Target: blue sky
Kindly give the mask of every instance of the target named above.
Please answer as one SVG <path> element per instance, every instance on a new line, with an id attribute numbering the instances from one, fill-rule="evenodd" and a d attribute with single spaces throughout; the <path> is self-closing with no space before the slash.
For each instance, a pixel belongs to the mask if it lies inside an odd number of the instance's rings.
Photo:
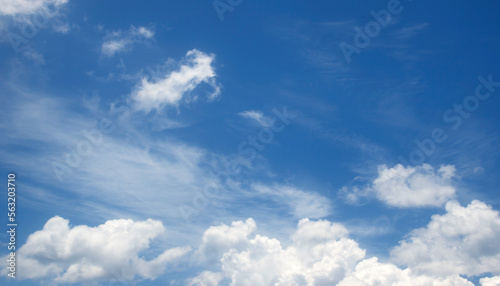
<path id="1" fill-rule="evenodd" d="M 7 278 L 8 268 L 2 267 L 2 283 L 21 285 L 57 284 L 114 285 L 366 285 L 498 285 L 500 281 L 500 252 L 496 246 L 500 240 L 499 156 L 500 26 L 498 1 L 442 1 L 430 4 L 419 1 L 228 1 L 154 1 L 143 3 L 130 1 L 14 0 L 0 2 L 0 30 L 1 168 L 6 182 L 8 173 L 16 173 L 17 279 Z M 0 253 L 3 262 L 9 253 L 4 231 Z"/>

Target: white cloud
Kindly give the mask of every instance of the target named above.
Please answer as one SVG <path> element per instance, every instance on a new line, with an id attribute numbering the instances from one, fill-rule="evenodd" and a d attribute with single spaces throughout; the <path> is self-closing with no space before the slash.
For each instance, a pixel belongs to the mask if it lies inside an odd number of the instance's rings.
<path id="1" fill-rule="evenodd" d="M 49 19 L 60 16 L 60 12 L 68 2 L 68 0 L 0 0 L 0 27 L 11 31 L 10 27 L 17 27 L 20 29 L 12 29 L 12 32 L 7 33 L 7 38 L 11 43 L 15 51 L 18 52 L 29 42 L 29 39 L 36 35 L 36 33 L 47 25 Z M 60 32 L 55 26 L 54 27 L 55 31 Z"/>
<path id="2" fill-rule="evenodd" d="M 452 179 L 455 175 L 455 167 L 451 165 L 443 165 L 436 171 L 430 165 L 426 164 L 414 167 L 405 167 L 399 164 L 392 168 L 382 165 L 378 167 L 378 177 L 374 179 L 371 183 L 361 187 L 355 186 L 342 188 L 340 192 L 346 199 L 350 203 L 357 203 L 362 197 L 376 196 L 378 199 L 391 206 L 402 207 L 416 207 L 439 206 L 454 198 L 456 190 L 452 185 Z"/>
<path id="3" fill-rule="evenodd" d="M 181 62 L 179 69 L 165 74 L 158 79 L 150 81 L 144 77 L 129 97 L 134 101 L 137 110 L 149 112 L 153 109 L 160 110 L 167 105 L 176 106 L 183 100 L 188 101 L 193 101 L 197 98 L 188 96 L 200 83 L 208 83 L 214 90 L 208 97 L 209 100 L 213 100 L 220 95 L 220 86 L 216 81 L 216 74 L 212 64 L 215 58 L 214 54 L 207 54 L 194 49 L 187 52 L 185 60 Z"/>
<path id="4" fill-rule="evenodd" d="M 198 276 L 188 280 L 187 283 L 188 286 L 219 286 L 221 281 L 222 281 L 223 277 L 221 273 L 217 273 L 209 271 L 203 271 L 203 272 L 198 275 Z"/>
<path id="5" fill-rule="evenodd" d="M 256 235 L 242 240 L 240 235 L 238 245 L 230 244 L 226 245 L 225 252 L 222 256 L 220 273 L 226 278 L 231 280 L 231 285 L 334 285 L 342 279 L 350 270 L 354 268 L 357 262 L 364 257 L 365 251 L 359 248 L 356 242 L 345 237 L 348 231 L 342 225 L 323 221 L 311 221 L 305 219 L 300 221 L 296 232 L 291 236 L 292 244 L 287 247 L 283 247 L 280 241 L 260 235 Z M 222 237 L 231 232 L 241 233 L 245 235 L 249 232 L 241 232 L 241 226 L 246 223 L 236 221 L 231 228 L 227 226 L 209 229 L 212 236 Z M 203 281 L 204 276 L 198 276 L 196 281 L 200 284 L 193 285 L 213 285 Z M 224 247 L 222 243 L 216 246 L 219 253 Z M 206 252 L 207 244 L 203 245 Z"/>
<path id="6" fill-rule="evenodd" d="M 500 276 L 494 276 L 496 277 L 491 277 L 481 278 L 480 281 L 481 285 L 484 286 L 496 286 L 500 285 Z"/>
<path id="7" fill-rule="evenodd" d="M 377 217 L 357 219 L 350 219 L 344 222 L 347 226 L 350 232 L 358 237 L 371 237 L 373 238 L 379 236 L 387 235 L 395 231 L 393 220 L 386 216 L 380 216 L 382 217 Z"/>
<path id="8" fill-rule="evenodd" d="M 342 224 L 329 222 L 325 220 L 311 221 L 307 219 L 300 220 L 296 230 L 287 241 L 291 241 L 287 247 L 281 241 L 255 233 L 256 227 L 254 220 L 249 219 L 245 222 L 237 221 L 230 226 L 224 225 L 210 228 L 205 232 L 203 242 L 198 251 L 209 252 L 213 248 L 214 257 L 220 257 L 219 263 L 210 262 L 211 271 L 204 271 L 188 281 L 188 285 L 217 285 L 223 280 L 230 280 L 229 285 L 269 285 L 280 286 L 289 285 L 328 286 L 332 285 L 345 286 L 379 286 L 383 285 L 402 286 L 473 286 L 474 284 L 459 274 L 474 275 L 474 273 L 461 273 L 461 266 L 451 261 L 459 259 L 486 272 L 498 272 L 498 262 L 487 259 L 471 259 L 471 257 L 460 257 L 463 247 L 474 239 L 467 236 L 458 240 L 458 244 L 449 246 L 441 245 L 428 249 L 416 249 L 421 257 L 432 256 L 442 248 L 449 248 L 451 252 L 445 251 L 442 256 L 451 258 L 438 264 L 433 261 L 424 261 L 426 268 L 435 271 L 422 271 L 419 265 L 403 269 L 392 263 L 380 262 L 377 257 L 365 258 L 366 251 L 358 246 L 356 242 L 348 237 L 349 232 Z M 445 232 L 465 230 L 477 220 L 498 221 L 498 213 L 476 200 L 467 209 L 473 206 L 480 209 L 481 214 L 461 207 L 461 215 L 454 220 L 454 225 L 437 225 L 427 232 L 434 232 L 438 229 Z M 498 237 L 479 235 L 483 238 L 476 240 L 494 247 Z M 481 282 L 483 286 L 497 285 L 500 276 L 489 278 L 482 278 Z M 472 228 L 471 232 L 488 233 L 491 227 L 485 224 Z M 443 216 L 434 216 L 430 226 L 436 221 L 443 221 Z M 415 255 L 405 252 L 400 255 L 410 259 Z M 207 237 L 212 237 L 217 243 L 208 242 Z M 461 206 L 450 205 L 453 209 Z M 452 241 L 456 241 L 451 237 L 447 237 Z M 492 251 L 500 252 L 496 249 Z"/>
<path id="9" fill-rule="evenodd" d="M 71 26 L 67 23 L 58 23 L 53 26 L 53 29 L 57 32 L 64 34 L 66 34 L 71 30 Z"/>
<path id="10" fill-rule="evenodd" d="M 116 31 L 111 33 L 106 36 L 103 43 L 101 47 L 101 52 L 106 56 L 111 57 L 117 53 L 131 50 L 134 43 L 138 43 L 143 42 L 154 37 L 154 31 L 145 27 L 140 26 L 138 27 L 132 26 L 129 30 L 124 32 L 120 31 Z"/>
<path id="11" fill-rule="evenodd" d="M 396 38 L 400 39 L 398 40 L 403 40 L 408 39 L 413 37 L 423 30 L 424 30 L 430 25 L 427 23 L 419 23 L 421 24 L 417 24 L 399 29 L 391 33 L 390 34 Z"/>
<path id="12" fill-rule="evenodd" d="M 24 51 L 24 56 L 28 58 L 38 65 L 44 65 L 45 63 L 45 61 L 43 55 L 31 49 L 28 49 Z"/>
<path id="13" fill-rule="evenodd" d="M 332 207 L 329 199 L 314 192 L 308 192 L 295 188 L 291 186 L 274 184 L 275 185 L 269 186 L 259 184 L 255 184 L 251 187 L 260 195 L 264 195 L 269 199 L 274 200 L 279 203 L 285 203 L 290 209 L 294 217 L 299 219 L 304 218 L 311 218 L 315 219 L 324 217 L 330 214 Z"/>
<path id="14" fill-rule="evenodd" d="M 462 207 L 457 202 L 453 201 L 446 204 L 447 213 L 440 215 L 434 215 L 427 227 L 414 230 L 408 237 L 392 250 L 391 254 L 395 262 L 406 265 L 420 273 L 443 276 L 456 273 L 466 275 L 478 275 L 489 272 L 496 275 L 500 274 L 500 249 L 498 245 L 500 238 L 500 221 L 499 212 L 494 210 L 489 206 L 480 201 L 474 200 L 466 207 Z"/>
<path id="15" fill-rule="evenodd" d="M 71 111 L 75 105 L 68 104 L 67 98 L 42 97 L 38 93 L 13 91 L 17 100 L 8 104 L 7 112 L 0 115 L 1 122 L 13 122 L 2 126 L 5 134 L 10 134 L 9 138 L 0 139 L 0 156 L 13 168 L 36 174 L 25 198 L 25 202 L 41 212 L 56 207 L 62 216 L 77 214 L 92 220 L 96 223 L 118 217 L 141 219 L 149 217 L 161 219 L 163 223 L 168 224 L 173 243 L 200 239 L 199 234 L 213 219 L 222 217 L 236 210 L 256 218 L 276 215 L 275 209 L 257 209 L 252 203 L 242 205 L 238 203 L 249 199 L 243 191 L 248 191 L 248 186 L 240 186 L 240 175 L 233 175 L 224 185 L 224 178 L 216 175 L 227 171 L 228 164 L 233 163 L 232 159 L 189 144 L 185 144 L 173 137 L 156 138 L 136 124 L 141 120 L 142 114 L 133 112 L 122 104 L 113 105 L 110 112 L 101 109 L 96 97 L 94 102 L 87 102 L 93 116 L 78 116 Z M 15 142 L 29 142 L 32 147 L 30 152 L 20 154 L 10 151 L 18 147 L 12 144 L 12 138 L 16 138 Z M 103 119 L 114 125 L 112 131 L 105 133 L 99 126 Z M 81 152 L 81 146 L 90 146 L 90 152 Z M 182 219 L 191 220 L 188 224 L 177 223 Z M 64 194 L 70 194 L 75 200 L 67 200 Z M 59 198 L 64 200 L 66 204 L 58 204 Z M 248 176 L 256 176 L 249 171 Z M 82 105 L 78 99 L 75 104 Z M 206 186 L 212 186 L 208 192 Z M 220 188 L 213 188 L 214 184 Z"/>
<path id="16" fill-rule="evenodd" d="M 190 247 L 180 247 L 166 250 L 155 258 L 148 261 L 138 256 L 140 252 L 149 248 L 149 242 L 165 231 L 161 222 L 149 219 L 145 221 L 119 220 L 111 220 L 96 227 L 90 227 L 83 225 L 70 227 L 68 220 L 56 216 L 47 221 L 43 229 L 32 234 L 28 237 L 27 241 L 18 251 L 18 262 L 31 271 L 19 271 L 19 279 L 53 279 L 57 283 L 74 283 L 90 281 L 123 280 L 132 280 L 136 277 L 143 279 L 154 279 L 165 272 L 167 264 L 173 262 L 190 251 Z"/>
<path id="17" fill-rule="evenodd" d="M 248 236 L 256 230 L 256 223 L 251 217 L 244 222 L 240 221 L 233 222 L 230 227 L 224 224 L 217 226 L 212 226 L 205 231 L 202 238 L 202 243 L 194 255 L 201 261 L 215 262 L 220 258 L 223 253 L 229 249 L 235 248 L 240 249 L 248 245 Z"/>
<path id="18" fill-rule="evenodd" d="M 148 39 L 153 37 L 154 36 L 154 32 L 151 30 L 144 27 L 140 27 L 136 29 L 132 32 L 134 33 L 138 35 L 144 36 L 143 37 Z"/>
<path id="19" fill-rule="evenodd" d="M 32 188 L 46 194 L 35 197 L 26 196 L 27 200 L 35 204 L 56 205 L 48 194 L 57 195 L 68 192 L 78 197 L 85 196 L 85 201 L 57 205 L 58 210 L 67 210 L 76 211 L 85 216 L 92 212 L 92 217 L 106 220 L 113 217 L 133 216 L 140 218 L 148 217 L 161 218 L 165 224 L 182 218 L 179 206 L 185 204 L 193 207 L 193 199 L 197 191 L 202 191 L 205 184 L 213 179 L 212 173 L 220 169 L 207 167 L 206 158 L 210 153 L 206 150 L 182 143 L 172 138 L 157 140 L 134 126 L 137 116 L 125 105 L 114 106 L 111 112 L 96 110 L 92 111 L 95 116 L 84 117 L 75 115 L 66 99 L 45 97 L 28 92 L 14 92 L 17 100 L 9 104 L 9 112 L 0 115 L 4 123 L 7 117 L 16 123 L 1 126 L 5 132 L 9 132 L 16 142 L 34 142 L 32 152 L 16 156 L 9 152 L 10 148 L 15 148 L 7 137 L 0 141 L 0 155 L 14 168 L 23 169 L 36 175 Z M 99 127 L 103 119 L 112 124 L 112 130 L 108 133 Z M 78 146 L 90 146 L 91 151 L 79 154 Z M 188 232 L 185 226 L 179 226 L 179 231 L 184 235 Z M 64 190 L 60 189 L 60 178 L 64 183 Z M 95 107 L 99 107 L 98 103 L 89 103 Z M 112 211 L 120 212 L 117 216 Z M 96 192 L 88 192 L 90 188 Z"/>
<path id="20" fill-rule="evenodd" d="M 266 116 L 260 111 L 253 110 L 249 110 L 249 111 L 240 112 L 239 115 L 245 118 L 255 121 L 260 126 L 266 128 L 271 126 L 274 122 L 274 120 Z"/>
<path id="21" fill-rule="evenodd" d="M 108 55 L 106 56 L 111 56 L 120 51 L 124 49 L 125 49 L 126 45 L 129 44 L 128 41 L 122 39 L 120 40 L 110 40 L 103 43 L 101 49 L 103 54 Z"/>
<path id="22" fill-rule="evenodd" d="M 0 0 L 0 14 L 3 15 L 15 16 L 18 15 L 31 15 L 40 12 L 41 8 L 46 10 L 50 7 L 55 7 L 57 8 L 62 5 L 67 3 L 67 0 Z"/>
<path id="23" fill-rule="evenodd" d="M 210 227 L 203 234 L 201 244 L 192 257 L 197 266 L 208 267 L 194 277 L 184 281 L 189 286 L 214 286 L 227 281 L 229 285 L 320 286 L 378 286 L 382 285 L 403 286 L 474 286 L 471 282 L 461 276 L 479 275 L 484 272 L 498 275 L 499 250 L 496 244 L 500 237 L 500 220 L 498 212 L 478 201 L 473 201 L 468 207 L 462 207 L 455 202 L 447 203 L 447 214 L 433 216 L 427 228 L 417 229 L 391 253 L 398 264 L 409 266 L 405 270 L 392 263 L 380 262 L 377 257 L 365 258 L 366 251 L 348 236 L 349 232 L 342 224 L 321 220 L 302 219 L 288 239 L 280 240 L 256 233 L 257 225 L 253 219 Z M 145 221 L 112 220 L 96 227 L 80 226 L 70 227 L 68 221 L 55 216 L 47 222 L 43 230 L 33 233 L 18 252 L 18 261 L 31 271 L 18 274 L 28 278 L 46 280 L 52 279 L 57 283 L 71 283 L 113 280 L 153 279 L 164 273 L 169 263 L 173 263 L 190 251 L 190 247 L 179 247 L 163 251 L 153 259 L 146 260 L 140 256 L 141 252 L 149 249 L 149 243 L 165 231 L 161 222 L 149 219 Z M 500 276 L 480 279 L 481 286 L 491 286 L 499 284 Z"/>
<path id="24" fill-rule="evenodd" d="M 361 261 L 356 267 L 354 272 L 340 282 L 337 286 L 377 286 L 382 285 L 401 286 L 405 286 L 409 285 L 414 286 L 474 286 L 474 284 L 456 274 L 446 277 L 414 276 L 409 269 L 403 270 L 392 264 L 378 262 L 378 258 L 372 258 Z"/>

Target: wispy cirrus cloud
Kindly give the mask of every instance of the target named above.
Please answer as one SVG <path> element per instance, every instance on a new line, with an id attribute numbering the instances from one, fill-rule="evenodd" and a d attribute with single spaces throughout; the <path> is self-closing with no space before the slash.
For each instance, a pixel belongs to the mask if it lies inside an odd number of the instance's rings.
<path id="1" fill-rule="evenodd" d="M 137 27 L 131 26 L 128 31 L 121 31 L 121 30 L 112 32 L 105 36 L 104 40 L 101 47 L 101 53 L 106 56 L 111 57 L 116 54 L 126 52 L 131 50 L 134 44 L 144 42 L 153 39 L 155 33 L 152 29 L 141 26 Z"/>
<path id="2" fill-rule="evenodd" d="M 80 103 L 67 98 L 56 98 L 52 96 L 42 96 L 37 92 L 10 90 L 17 100 L 6 105 L 6 112 L 0 115 L 1 122 L 0 127 L 8 136 L 0 140 L 0 153 L 5 163 L 15 169 L 32 174 L 26 183 L 24 203 L 36 209 L 46 209 L 64 199 L 65 205 L 58 204 L 59 214 L 77 213 L 92 221 L 120 217 L 142 219 L 146 217 L 161 218 L 163 222 L 171 224 L 170 230 L 178 240 L 192 237 L 192 231 L 203 223 L 228 211 L 235 212 L 243 210 L 255 217 L 272 215 L 276 209 L 269 208 L 264 210 L 253 207 L 264 199 L 279 203 L 284 210 L 286 217 L 306 215 L 317 217 L 325 215 L 324 208 L 309 209 L 307 205 L 300 205 L 300 201 L 318 203 L 322 200 L 319 194 L 302 192 L 298 189 L 291 187 L 276 195 L 263 194 L 249 198 L 246 194 L 251 193 L 245 180 L 254 180 L 257 171 L 249 169 L 244 178 L 237 174 L 226 181 L 218 175 L 225 170 L 229 158 L 201 147 L 185 143 L 174 137 L 157 138 L 145 130 L 139 122 L 145 116 L 122 105 L 112 105 L 110 110 L 102 110 L 102 104 L 97 96 L 83 101 L 90 114 L 85 115 L 74 113 L 75 106 L 80 107 Z M 188 217 L 194 222 L 186 225 L 178 223 L 184 215 L 178 206 L 190 206 L 194 213 Z M 113 131 L 104 134 L 97 129 L 102 118 L 110 121 Z M 206 195 L 206 186 L 212 186 L 217 185 L 216 194 Z M 12 141 L 21 142 L 25 151 L 18 151 Z M 240 206 L 241 201 L 249 203 Z"/>
<path id="3" fill-rule="evenodd" d="M 295 47 L 298 58 L 308 66 L 316 70 L 329 80 L 333 78 L 342 81 L 353 76 L 350 68 L 346 63 L 341 54 L 335 52 L 338 48 L 339 39 L 347 38 L 355 24 L 353 20 L 338 21 L 316 22 L 294 19 L 285 17 L 271 22 L 268 26 L 267 31 L 279 39 L 287 43 L 287 47 Z"/>
<path id="4" fill-rule="evenodd" d="M 42 54 L 39 53 L 34 50 L 30 49 L 27 49 L 23 54 L 25 57 L 31 60 L 36 64 L 39 65 L 43 65 L 45 64 L 45 60 Z"/>
<path id="5" fill-rule="evenodd" d="M 332 209 L 332 205 L 329 199 L 317 193 L 309 191 L 305 191 L 291 186 L 274 184 L 270 186 L 261 184 L 255 184 L 251 186 L 259 195 L 266 196 L 270 199 L 288 206 L 292 215 L 296 218 L 311 218 L 313 219 L 325 217 L 331 213 Z"/>
<path id="6" fill-rule="evenodd" d="M 16 16 L 19 15 L 30 15 L 38 13 L 42 9 L 47 9 L 50 7 L 54 7 L 58 8 L 68 2 L 68 0 L 0 0 L 0 15 Z"/>
<path id="7" fill-rule="evenodd" d="M 0 0 L 0 29 L 7 30 L 4 34 L 6 40 L 10 42 L 15 52 L 21 51 L 37 33 L 41 29 L 47 26 L 48 20 L 62 15 L 61 11 L 69 1 L 67 0 L 35 0 L 31 1 L 27 0 Z M 57 26 L 66 25 L 70 25 L 60 20 L 53 26 L 53 30 L 57 32 L 62 32 Z M 0 40 L 4 41 L 3 36 Z"/>
<path id="8" fill-rule="evenodd" d="M 272 126 L 274 120 L 264 115 L 261 111 L 255 110 L 249 110 L 243 112 L 237 113 L 242 117 L 248 119 L 255 122 L 256 123 L 261 127 L 267 128 L 266 127 Z"/>
<path id="9" fill-rule="evenodd" d="M 411 38 L 415 36 L 419 33 L 426 29 L 429 25 L 428 23 L 418 23 L 420 24 L 416 24 L 398 29 L 388 34 L 390 35 L 397 39 L 407 39 Z"/>
<path id="10" fill-rule="evenodd" d="M 0 128 L 10 133 L 10 138 L 15 138 L 17 142 L 37 142 L 25 153 L 14 155 L 8 151 L 15 147 L 6 140 L 0 140 L 2 148 L 1 155 L 12 166 L 22 166 L 32 174 L 31 179 L 38 190 L 52 194 L 92 195 L 87 191 L 96 187 L 101 190 L 99 199 L 88 197 L 80 207 L 86 208 L 85 204 L 104 211 L 99 214 L 108 217 L 107 211 L 116 208 L 122 213 L 135 214 L 148 210 L 147 216 L 164 217 L 180 217 L 176 205 L 190 202 L 193 196 L 189 190 L 202 188 L 205 182 L 202 178 L 210 174 L 200 165 L 208 151 L 173 140 L 154 141 L 146 132 L 139 136 L 140 140 L 130 136 L 138 131 L 134 129 L 132 117 L 120 119 L 126 112 L 113 113 L 94 111 L 98 116 L 80 117 L 71 111 L 72 106 L 68 101 L 47 97 L 43 97 L 28 92 L 19 94 L 16 103 L 9 106 L 9 112 L 0 116 L 12 118 L 14 124 L 0 124 Z M 96 132 L 96 123 L 102 118 L 108 118 L 115 128 L 113 132 L 106 134 Z M 90 147 L 83 157 L 78 154 L 78 144 L 85 144 Z M 65 190 L 58 193 L 57 183 L 61 179 L 65 184 Z M 172 208 L 165 208 L 163 204 L 158 204 L 161 200 L 172 202 Z M 136 194 L 137 189 L 142 189 L 140 203 Z M 146 176 L 144 181 L 137 181 L 135 176 Z M 50 196 L 44 195 L 33 200 L 48 198 L 50 202 Z M 142 208 L 140 204 L 147 204 L 149 208 Z M 89 138 L 97 144 L 90 143 Z"/>

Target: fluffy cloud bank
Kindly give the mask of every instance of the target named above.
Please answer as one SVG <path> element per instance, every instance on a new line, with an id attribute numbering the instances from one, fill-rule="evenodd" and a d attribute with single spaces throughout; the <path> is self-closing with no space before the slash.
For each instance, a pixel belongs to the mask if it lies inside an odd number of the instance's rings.
<path id="1" fill-rule="evenodd" d="M 223 225 L 209 229 L 204 235 L 213 239 L 204 239 L 199 249 L 206 255 L 213 255 L 210 250 L 217 249 L 217 253 L 225 252 L 220 256 L 221 266 L 221 272 L 203 273 L 190 281 L 190 285 L 214 285 L 203 279 L 212 279 L 218 275 L 230 280 L 232 285 L 295 285 L 294 282 L 300 285 L 334 285 L 343 279 L 350 270 L 354 268 L 357 262 L 364 257 L 365 251 L 359 248 L 356 242 L 346 237 L 348 231 L 343 225 L 324 221 L 311 221 L 305 218 L 299 222 L 297 230 L 291 237 L 292 244 L 284 248 L 279 240 L 264 236 L 258 235 L 249 236 L 255 231 L 255 222 L 249 218 L 246 222 L 236 222 L 230 227 Z"/>
<path id="2" fill-rule="evenodd" d="M 427 227 L 414 230 L 392 250 L 390 259 L 381 262 L 377 257 L 366 257 L 366 251 L 350 238 L 348 229 L 343 224 L 320 220 L 302 219 L 288 239 L 282 241 L 257 233 L 257 224 L 251 217 L 245 221 L 236 221 L 229 225 L 222 224 L 210 227 L 204 232 L 199 246 L 192 256 L 192 260 L 200 270 L 199 274 L 182 282 L 190 286 L 228 285 L 321 286 L 378 286 L 382 285 L 401 286 L 475 286 L 466 277 L 488 274 L 497 276 L 480 278 L 481 286 L 497 285 L 500 281 L 500 251 L 497 246 L 500 236 L 500 213 L 480 201 L 474 201 L 464 207 L 455 202 L 446 203 L 446 214 L 433 216 Z M 70 227 L 68 221 L 56 216 L 47 222 L 43 229 L 32 234 L 25 245 L 18 251 L 19 264 L 31 271 L 20 273 L 20 278 L 51 279 L 56 283 L 74 283 L 113 280 L 155 279 L 166 271 L 166 267 L 190 251 L 189 246 L 170 249 L 149 260 L 140 257 L 140 252 L 149 248 L 149 242 L 164 231 L 162 222 L 150 220 L 136 222 L 129 220 L 112 220 L 96 227 L 80 226 Z"/>
<path id="3" fill-rule="evenodd" d="M 212 64 L 215 59 L 215 55 L 204 53 L 194 49 L 187 52 L 185 59 L 181 61 L 179 69 L 162 75 L 159 79 L 150 81 L 144 77 L 129 97 L 134 101 L 137 110 L 148 112 L 154 109 L 159 110 L 168 105 L 177 106 L 182 100 L 189 101 L 193 101 L 197 98 L 188 96 L 200 83 L 206 83 L 212 87 L 213 91 L 207 98 L 212 101 L 220 95 L 220 86 L 216 81 L 216 74 Z"/>
<path id="4" fill-rule="evenodd" d="M 18 250 L 18 261 L 22 268 L 30 271 L 20 271 L 18 275 L 19 279 L 52 279 L 57 283 L 76 283 L 89 281 L 116 280 L 132 280 L 138 277 L 145 279 L 154 279 L 164 273 L 167 265 L 190 251 L 190 247 L 182 247 L 166 250 L 155 258 L 150 260 L 145 260 L 138 256 L 140 252 L 149 248 L 149 242 L 163 232 L 164 228 L 160 221 L 148 220 L 135 222 L 131 220 L 111 220 L 96 227 L 90 227 L 83 225 L 70 227 L 68 220 L 56 216 L 47 221 L 43 229 L 30 235 L 26 243 Z"/>
<path id="5" fill-rule="evenodd" d="M 354 203 L 363 197 L 374 196 L 388 205 L 398 207 L 417 207 L 440 206 L 455 197 L 456 190 L 452 185 L 452 179 L 455 175 L 455 167 L 451 165 L 442 166 L 437 170 L 427 164 L 414 167 L 405 167 L 399 164 L 392 168 L 382 165 L 378 167 L 378 177 L 373 180 L 370 184 L 360 187 L 356 186 L 350 187 L 344 187 L 341 192 L 349 202 Z"/>
<path id="6" fill-rule="evenodd" d="M 355 271 L 350 275 L 341 281 L 337 286 L 377 286 L 381 285 L 402 286 L 474 286 L 474 284 L 456 274 L 446 277 L 434 277 L 419 275 L 414 275 L 410 269 L 403 270 L 392 264 L 378 262 L 378 258 L 371 258 L 362 261 L 357 265 Z"/>
<path id="7" fill-rule="evenodd" d="M 473 286 L 474 284 L 461 276 L 479 275 L 485 273 L 499 274 L 499 251 L 495 243 L 500 241 L 500 219 L 497 211 L 479 201 L 473 201 L 469 206 L 461 207 L 457 202 L 451 202 L 446 205 L 447 214 L 433 216 L 427 228 L 416 230 L 410 234 L 408 241 L 404 241 L 392 251 L 392 258 L 398 265 L 387 262 L 379 262 L 376 257 L 366 258 L 365 251 L 353 240 L 348 237 L 348 231 L 343 225 L 322 220 L 312 221 L 305 219 L 300 221 L 295 232 L 290 238 L 291 243 L 286 247 L 282 241 L 255 233 L 257 227 L 253 220 L 233 222 L 232 226 L 222 225 L 209 228 L 205 233 L 197 254 L 206 257 L 211 257 L 211 264 L 219 257 L 218 269 L 207 270 L 188 280 L 187 284 L 192 286 L 228 284 L 233 285 L 309 285 L 370 286 L 381 285 L 404 286 L 408 285 L 425 286 Z M 496 285 L 499 276 L 481 279 L 481 286 Z M 403 269 L 397 265 L 410 266 Z"/>

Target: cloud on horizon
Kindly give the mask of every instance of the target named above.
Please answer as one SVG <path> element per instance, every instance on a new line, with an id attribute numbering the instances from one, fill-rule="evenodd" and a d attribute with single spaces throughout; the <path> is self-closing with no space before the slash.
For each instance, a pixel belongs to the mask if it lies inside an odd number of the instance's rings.
<path id="1" fill-rule="evenodd" d="M 47 221 L 43 229 L 32 234 L 28 237 L 27 242 L 17 251 L 18 259 L 24 268 L 31 271 L 20 271 L 18 279 L 34 279 L 51 280 L 57 284 L 62 283 L 77 283 L 120 280 L 129 281 L 139 278 L 144 279 L 154 279 L 165 272 L 167 266 L 186 254 L 190 251 L 190 247 L 179 247 L 165 250 L 151 260 L 146 260 L 139 254 L 150 247 L 150 242 L 165 231 L 162 222 L 149 219 L 145 221 L 136 221 L 122 219 L 109 221 L 96 227 L 90 227 L 83 225 L 71 227 L 68 220 L 55 216 Z M 2 274 L 6 275 L 8 269 L 3 269 Z"/>
<path id="2" fill-rule="evenodd" d="M 281 240 L 257 233 L 257 224 L 252 218 L 242 221 L 233 221 L 231 225 L 222 224 L 209 227 L 202 235 L 201 242 L 191 256 L 190 265 L 200 269 L 197 275 L 187 279 L 185 283 L 192 286 L 229 284 L 234 285 L 328 285 L 351 286 L 397 285 L 474 286 L 464 276 L 489 274 L 493 277 L 482 277 L 481 286 L 492 286 L 500 279 L 500 252 L 495 244 L 500 238 L 500 213 L 481 201 L 474 201 L 464 208 L 454 201 L 447 204 L 445 214 L 433 216 L 427 227 L 414 230 L 392 250 L 389 261 L 381 261 L 376 257 L 366 257 L 366 251 L 354 240 L 349 237 L 349 231 L 343 224 L 322 220 L 301 219 L 287 239 Z M 138 279 L 155 279 L 166 272 L 166 266 L 175 263 L 187 263 L 187 259 L 179 260 L 190 252 L 193 247 L 187 246 L 154 250 L 158 255 L 146 261 L 139 253 L 150 248 L 150 242 L 165 231 L 162 222 L 149 219 L 145 221 L 111 220 L 94 228 L 83 225 L 71 227 L 68 220 L 56 216 L 48 220 L 43 229 L 30 235 L 26 243 L 19 249 L 19 260 L 33 270 L 22 274 L 21 279 L 33 279 L 50 280 L 56 283 L 70 283 L 114 280 L 131 281 Z"/>

